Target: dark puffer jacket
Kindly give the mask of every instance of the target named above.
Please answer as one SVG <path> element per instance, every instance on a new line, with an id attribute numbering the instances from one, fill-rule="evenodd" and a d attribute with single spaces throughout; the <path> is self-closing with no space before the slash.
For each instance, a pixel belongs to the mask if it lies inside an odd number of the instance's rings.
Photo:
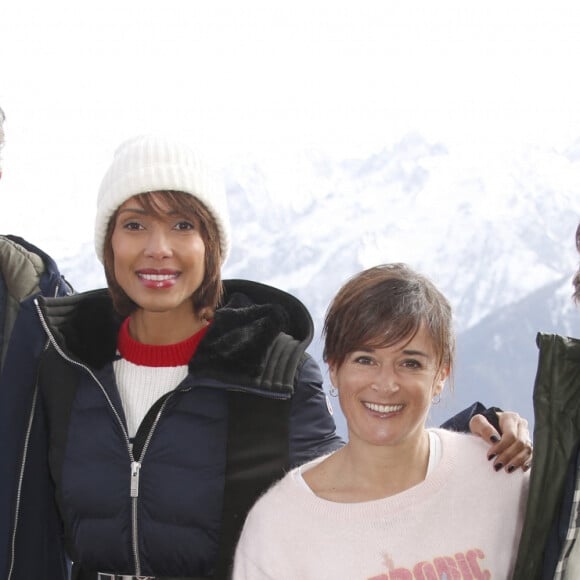
<path id="1" fill-rule="evenodd" d="M 23 461 L 30 446 L 31 413 L 35 406 L 35 388 L 37 360 L 45 345 L 47 340 L 38 318 L 34 302 L 37 296 L 62 296 L 72 293 L 72 289 L 61 274 L 52 258 L 28 241 L 15 236 L 0 236 L 0 578 L 12 580 L 18 578 L 35 578 L 33 574 L 18 576 L 14 567 L 15 533 L 15 524 L 22 516 L 33 521 L 39 517 L 46 504 L 44 494 L 40 491 L 27 497 L 26 504 L 22 501 L 29 478 L 23 478 Z M 39 539 L 40 550 L 28 556 L 36 557 L 41 553 L 49 568 L 61 571 L 66 570 L 66 565 L 57 548 L 60 536 L 52 530 L 47 534 L 45 526 L 39 525 L 30 530 L 30 538 Z M 39 473 L 27 471 L 35 478 Z"/>
<path id="2" fill-rule="evenodd" d="M 38 300 L 39 315 L 51 342 L 39 366 L 38 399 L 25 472 L 22 503 L 35 493 L 41 497 L 36 515 L 25 511 L 17 528 L 14 579 L 54 579 L 65 577 L 61 566 L 45 567 L 56 560 L 54 553 L 46 554 L 47 537 L 61 538 L 61 546 L 75 563 L 72 578 L 96 578 L 95 572 L 173 577 L 226 577 L 223 566 L 215 567 L 218 560 L 228 563 L 232 553 L 224 553 L 223 526 L 230 527 L 226 552 L 231 552 L 246 513 L 254 501 L 286 468 L 341 446 L 321 385 L 319 366 L 305 352 L 313 333 L 311 316 L 297 299 L 277 289 L 247 281 L 226 281 L 226 305 L 218 310 L 211 325 L 189 365 L 189 373 L 180 386 L 158 401 L 146 416 L 133 441 L 129 440 L 112 365 L 120 320 L 116 319 L 108 293 L 102 290 L 56 299 Z M 282 452 L 274 440 L 284 440 Z"/>

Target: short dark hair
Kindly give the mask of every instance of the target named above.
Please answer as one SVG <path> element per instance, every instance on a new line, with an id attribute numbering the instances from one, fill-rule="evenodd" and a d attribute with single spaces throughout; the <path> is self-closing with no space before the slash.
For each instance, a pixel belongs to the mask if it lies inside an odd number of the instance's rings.
<path id="1" fill-rule="evenodd" d="M 192 296 L 193 307 L 200 315 L 206 318 L 211 318 L 222 297 L 223 291 L 220 268 L 221 262 L 221 249 L 217 225 L 209 212 L 203 204 L 190 194 L 176 191 L 162 191 L 137 194 L 133 198 L 148 212 L 157 216 L 162 216 L 167 210 L 160 204 L 159 193 L 164 201 L 173 210 L 186 219 L 195 219 L 199 221 L 201 235 L 205 245 L 205 253 L 204 276 L 202 283 Z M 137 304 L 128 296 L 117 282 L 114 272 L 114 257 L 112 245 L 112 238 L 118 213 L 118 208 L 108 222 L 104 246 L 104 261 L 105 275 L 115 310 L 122 316 L 126 317 L 138 308 Z"/>
<path id="2" fill-rule="evenodd" d="M 323 358 L 328 363 L 340 367 L 350 353 L 363 347 L 380 348 L 391 346 L 405 339 L 411 340 L 423 324 L 433 339 L 439 369 L 447 367 L 451 372 L 455 354 L 455 336 L 453 328 L 451 306 L 445 297 L 428 278 L 414 271 L 405 264 L 396 263 L 380 265 L 366 270 L 352 277 L 339 291 L 333 300 L 326 314 L 323 332 L 325 339 Z"/>

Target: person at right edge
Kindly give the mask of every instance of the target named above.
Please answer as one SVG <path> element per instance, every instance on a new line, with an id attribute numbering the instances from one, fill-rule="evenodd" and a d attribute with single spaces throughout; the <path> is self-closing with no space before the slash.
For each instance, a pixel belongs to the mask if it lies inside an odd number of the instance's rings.
<path id="1" fill-rule="evenodd" d="M 538 333 L 536 340 L 539 350 L 538 368 L 534 388 L 534 410 L 535 416 L 534 439 L 534 466 L 531 473 L 529 495 L 521 540 L 513 576 L 514 580 L 580 580 L 580 339 L 549 334 Z M 580 268 L 573 278 L 575 303 L 580 303 Z M 580 223 L 576 231 L 576 249 L 580 254 Z"/>

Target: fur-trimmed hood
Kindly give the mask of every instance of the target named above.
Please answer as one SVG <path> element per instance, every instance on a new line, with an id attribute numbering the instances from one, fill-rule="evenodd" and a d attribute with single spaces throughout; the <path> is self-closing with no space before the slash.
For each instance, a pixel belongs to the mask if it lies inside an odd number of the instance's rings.
<path id="1" fill-rule="evenodd" d="M 225 280 L 224 285 L 224 305 L 217 309 L 212 323 L 189 364 L 190 374 L 207 377 L 229 383 L 263 388 L 266 380 L 266 388 L 278 390 L 280 378 L 264 377 L 265 370 L 275 356 L 277 366 L 282 355 L 285 366 L 290 362 L 286 359 L 290 354 L 291 372 L 285 371 L 286 378 L 282 381 L 289 387 L 299 360 L 313 337 L 313 325 L 311 317 L 304 305 L 296 298 L 285 292 L 266 285 L 245 280 Z M 38 298 L 38 306 L 50 340 L 72 358 L 94 369 L 99 369 L 115 358 L 118 332 L 122 319 L 115 313 L 107 290 L 97 290 L 61 298 Z"/>

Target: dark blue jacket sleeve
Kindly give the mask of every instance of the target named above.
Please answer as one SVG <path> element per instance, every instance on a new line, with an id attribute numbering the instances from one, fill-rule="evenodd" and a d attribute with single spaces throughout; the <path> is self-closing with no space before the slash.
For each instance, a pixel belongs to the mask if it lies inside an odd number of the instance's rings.
<path id="1" fill-rule="evenodd" d="M 290 460 L 291 466 L 295 466 L 317 457 L 331 452 L 341 447 L 345 442 L 336 434 L 336 427 L 327 398 L 322 386 L 322 377 L 318 364 L 307 354 L 298 371 L 295 383 L 295 391 L 292 402 L 290 421 Z"/>
<path id="2" fill-rule="evenodd" d="M 479 402 L 476 402 L 471 405 L 443 423 L 440 428 L 449 430 L 468 433 L 469 431 L 469 423 L 472 417 L 478 414 L 482 414 L 496 429 L 500 434 L 501 432 L 496 411 L 501 411 L 501 409 L 494 407 L 487 408 Z"/>

